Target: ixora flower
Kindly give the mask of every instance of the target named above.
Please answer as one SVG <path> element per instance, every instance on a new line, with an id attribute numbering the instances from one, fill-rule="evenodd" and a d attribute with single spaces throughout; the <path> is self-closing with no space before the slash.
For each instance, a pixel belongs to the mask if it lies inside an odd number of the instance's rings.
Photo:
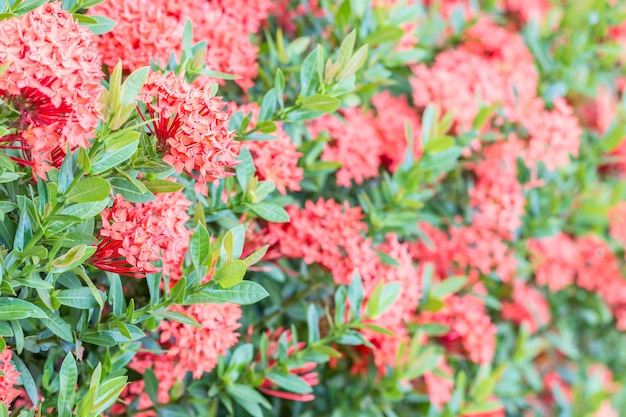
<path id="1" fill-rule="evenodd" d="M 60 166 L 68 148 L 74 150 L 79 147 L 86 148 L 90 146 L 89 139 L 95 137 L 94 131 L 101 117 L 101 105 L 98 101 L 103 89 L 100 83 L 104 76 L 101 67 L 101 56 L 98 51 L 94 35 L 87 29 L 77 23 L 69 13 L 61 9 L 60 2 L 46 4 L 23 16 L 4 20 L 0 24 L 0 65 L 8 65 L 4 74 L 0 75 L 0 94 L 8 107 L 16 111 L 19 115 L 11 127 L 14 132 L 0 139 L 0 146 L 17 162 L 31 167 L 34 173 L 45 178 L 47 170 Z"/>
<path id="2" fill-rule="evenodd" d="M 185 172 L 196 180 L 195 190 L 207 196 L 208 190 L 207 184 L 235 174 L 227 170 L 238 163 L 237 158 L 240 148 L 240 143 L 234 140 L 235 132 L 228 129 L 230 118 L 229 114 L 223 110 L 225 104 L 220 97 L 213 96 L 208 87 L 202 89 L 189 84 L 180 76 L 170 73 L 164 75 L 159 72 L 152 72 L 140 93 L 140 100 L 146 105 L 147 115 L 143 118 L 153 120 L 147 124 L 156 141 L 158 150 L 164 155 L 163 160 L 172 165 L 178 173 Z"/>
<path id="3" fill-rule="evenodd" d="M 10 362 L 12 355 L 12 351 L 6 347 L 0 354 L 0 402 L 3 402 L 8 408 L 16 397 L 22 392 L 14 387 L 18 384 L 18 380 L 20 376 L 20 373 L 16 371 L 15 366 Z"/>
<path id="4" fill-rule="evenodd" d="M 170 392 L 177 384 L 181 384 L 188 372 L 192 373 L 193 378 L 198 379 L 206 372 L 210 372 L 217 363 L 218 357 L 225 354 L 227 350 L 236 344 L 239 338 L 237 330 L 240 326 L 241 310 L 238 305 L 227 303 L 222 304 L 203 304 L 186 307 L 178 306 L 171 307 L 172 311 L 185 315 L 198 322 L 201 327 L 197 327 L 173 321 L 164 320 L 159 327 L 160 352 L 142 351 L 135 355 L 128 366 L 142 375 L 149 369 L 153 371 L 158 381 L 157 400 L 159 404 L 167 404 L 171 398 Z M 126 405 L 117 404 L 112 411 L 113 415 L 125 412 L 127 405 L 136 400 L 138 410 L 147 410 L 134 415 L 144 417 L 157 416 L 151 407 L 155 406 L 146 392 L 144 381 L 140 380 L 129 384 L 121 396 Z"/>
<path id="5" fill-rule="evenodd" d="M 376 266 L 377 256 L 371 245 L 371 239 L 365 238 L 366 224 L 362 221 L 363 215 L 360 207 L 350 207 L 348 203 L 341 204 L 331 199 L 327 200 L 320 199 L 316 202 L 308 200 L 302 210 L 293 205 L 286 208 L 290 218 L 290 222 L 280 224 L 272 223 L 268 225 L 269 240 L 277 243 L 278 251 L 284 256 L 291 258 L 303 258 L 304 262 L 308 264 L 318 263 L 329 270 L 337 284 L 349 284 L 351 280 L 354 269 L 365 270 L 372 270 Z"/>
<path id="6" fill-rule="evenodd" d="M 445 305 L 437 312 L 423 311 L 418 318 L 419 323 L 438 323 L 448 326 L 450 331 L 446 334 L 435 339 L 445 346 L 450 353 L 459 354 L 473 362 L 481 364 L 487 364 L 493 359 L 496 343 L 495 336 L 497 332 L 496 326 L 492 322 L 485 309 L 484 302 L 479 298 L 473 295 L 456 296 L 452 295 L 445 299 Z"/>
<path id="7" fill-rule="evenodd" d="M 547 324 L 551 319 L 551 315 L 548 302 L 543 294 L 537 289 L 521 281 L 514 281 L 512 292 L 512 302 L 507 302 L 502 304 L 502 318 L 506 320 L 510 320 L 520 325 L 525 323 L 531 333 L 535 333 L 539 328 Z"/>
<path id="8" fill-rule="evenodd" d="M 358 107 L 353 107 L 342 111 L 343 120 L 330 114 L 311 121 L 309 129 L 313 137 L 318 137 L 322 132 L 326 132 L 330 140 L 321 156 L 321 160 L 340 162 L 342 165 L 336 175 L 338 185 L 345 187 L 350 187 L 353 181 L 358 184 L 362 184 L 367 179 L 377 177 L 382 153 L 382 140 L 376 128 L 374 115 Z M 353 128 L 358 125 L 358 129 Z"/>
<path id="9" fill-rule="evenodd" d="M 113 30 L 101 36 L 98 43 L 104 57 L 104 64 L 113 68 L 121 58 L 124 69 L 134 70 L 140 67 L 148 65 L 152 61 L 165 65 L 171 53 L 180 49 L 182 42 L 183 26 L 179 20 L 167 14 L 163 1 L 147 0 L 106 0 L 89 9 L 89 14 L 105 16 L 115 20 L 116 24 Z"/>
<path id="10" fill-rule="evenodd" d="M 193 42 L 207 41 L 205 61 L 210 69 L 234 74 L 241 77 L 234 81 L 243 88 L 251 88 L 258 71 L 258 47 L 252 44 L 249 35 L 257 31 L 267 15 L 270 2 L 266 0 L 240 1 L 242 5 L 238 6 L 229 1 L 215 0 L 106 0 L 88 10 L 90 14 L 105 16 L 118 22 L 113 30 L 101 37 L 100 44 L 105 62 L 109 66 L 114 66 L 121 57 L 125 69 L 133 70 L 139 67 L 149 65 L 152 60 L 164 66 L 172 53 L 180 56 L 185 22 L 189 19 L 193 26 Z"/>
<path id="11" fill-rule="evenodd" d="M 152 273 L 158 270 L 153 264 L 160 259 L 163 273 L 176 282 L 181 276 L 181 266 L 192 231 L 186 229 L 185 224 L 189 219 L 186 210 L 191 204 L 180 191 L 172 193 L 156 193 L 155 200 L 145 203 L 133 204 L 128 202 L 120 195 L 116 195 L 112 207 L 102 211 L 102 227 L 100 231 L 101 240 L 89 263 L 96 268 L 129 276 L 142 277 L 147 273 Z"/>

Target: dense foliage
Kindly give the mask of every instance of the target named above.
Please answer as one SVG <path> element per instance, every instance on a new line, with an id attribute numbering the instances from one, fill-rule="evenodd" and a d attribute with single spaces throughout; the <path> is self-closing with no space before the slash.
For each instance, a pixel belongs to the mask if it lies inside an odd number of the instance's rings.
<path id="1" fill-rule="evenodd" d="M 626 99 L 626 4 L 620 0 L 62 0 L 0 0 L 0 416 L 385 416 L 471 417 L 538 416 L 606 417 L 626 415 L 626 260 Z"/>

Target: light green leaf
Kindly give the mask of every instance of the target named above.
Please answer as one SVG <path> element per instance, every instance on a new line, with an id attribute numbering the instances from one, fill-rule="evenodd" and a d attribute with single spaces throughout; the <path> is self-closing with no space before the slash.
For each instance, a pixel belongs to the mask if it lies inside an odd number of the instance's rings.
<path id="1" fill-rule="evenodd" d="M 59 417 L 72 417 L 72 410 L 74 403 L 76 389 L 76 385 L 78 381 L 78 371 L 76 363 L 72 353 L 68 352 L 62 364 L 59 374 L 59 391 L 57 405 L 57 412 Z"/>
<path id="2" fill-rule="evenodd" d="M 114 20 L 101 16 L 89 16 L 98 22 L 93 24 L 87 23 L 82 24 L 86 27 L 89 28 L 91 32 L 97 35 L 101 35 L 110 32 L 116 26 L 116 22 Z"/>
<path id="3" fill-rule="evenodd" d="M 242 305 L 247 305 L 254 304 L 270 295 L 262 286 L 255 282 L 246 280 L 232 287 L 225 289 L 220 288 L 217 284 L 210 284 L 202 288 L 198 291 L 190 294 L 186 296 L 183 305 L 188 305 L 208 303 L 218 303 L 229 302 Z"/>
<path id="4" fill-rule="evenodd" d="M 71 190 L 67 198 L 68 201 L 81 203 L 101 201 L 108 198 L 111 186 L 107 181 L 101 178 L 89 177 L 91 178 L 85 178 L 79 181 Z"/>
<path id="5" fill-rule="evenodd" d="M 305 98 L 301 102 L 301 104 L 304 109 L 311 110 L 326 112 L 330 113 L 335 111 L 340 107 L 341 101 L 336 98 L 331 96 L 318 94 L 315 94 Z"/>
<path id="6" fill-rule="evenodd" d="M 259 216 L 264 219 L 271 222 L 278 223 L 282 223 L 289 222 L 289 216 L 285 210 L 281 207 L 277 205 L 268 203 L 257 203 L 255 204 L 250 204 L 249 206 L 252 211 Z"/>
<path id="7" fill-rule="evenodd" d="M 224 266 L 223 268 L 216 270 L 213 276 L 213 280 L 219 284 L 224 288 L 229 288 L 234 286 L 242 281 L 246 271 L 247 266 L 245 262 L 241 260 L 236 260 Z"/>

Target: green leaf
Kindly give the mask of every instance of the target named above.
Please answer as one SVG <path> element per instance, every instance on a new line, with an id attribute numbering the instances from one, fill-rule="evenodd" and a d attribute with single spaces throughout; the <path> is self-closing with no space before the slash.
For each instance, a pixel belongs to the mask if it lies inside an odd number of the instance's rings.
<path id="1" fill-rule="evenodd" d="M 143 376 L 145 391 L 148 396 L 153 403 L 154 404 L 158 404 L 158 385 L 159 385 L 157 377 L 152 369 L 146 369 Z"/>
<path id="2" fill-rule="evenodd" d="M 225 289 L 220 288 L 217 284 L 209 284 L 203 287 L 198 291 L 190 294 L 186 296 L 183 305 L 188 305 L 208 303 L 218 303 L 229 302 L 242 305 L 248 305 L 253 304 L 269 296 L 269 293 L 259 284 L 252 281 L 244 280 L 232 287 Z"/>
<path id="3" fill-rule="evenodd" d="M 121 194 L 126 201 L 134 203 L 143 203 L 155 200 L 155 197 L 150 191 L 144 192 L 133 183 L 129 181 L 125 178 L 116 177 L 109 180 L 113 190 L 113 194 Z"/>
<path id="4" fill-rule="evenodd" d="M 46 316 L 42 309 L 31 303 L 21 299 L 10 297 L 0 297 L 0 321 L 20 320 L 31 317 L 38 318 L 45 318 Z"/>
<path id="5" fill-rule="evenodd" d="M 106 142 L 105 148 L 105 152 L 99 155 L 92 161 L 91 172 L 94 174 L 99 174 L 107 170 L 120 165 L 124 162 L 131 158 L 138 148 L 140 133 L 135 131 L 129 131 L 124 134 L 117 136 L 109 141 Z"/>
<path id="6" fill-rule="evenodd" d="M 74 343 L 74 339 L 72 331 L 72 327 L 60 317 L 53 312 L 46 309 L 42 309 L 45 315 L 45 317 L 41 319 L 42 324 L 44 324 L 47 328 L 49 330 L 64 340 L 70 343 Z"/>
<path id="7" fill-rule="evenodd" d="M 601 147 L 604 152 L 611 152 L 616 149 L 619 144 L 621 143 L 625 136 L 625 130 L 623 126 L 615 126 L 603 136 L 600 141 Z"/>
<path id="8" fill-rule="evenodd" d="M 339 81 L 345 81 L 356 73 L 365 63 L 367 58 L 368 52 L 368 45 L 364 45 L 358 49 L 348 62 L 339 75 Z"/>
<path id="9" fill-rule="evenodd" d="M 58 273 L 68 271 L 80 265 L 94 254 L 96 250 L 95 246 L 77 245 L 61 256 L 52 261 L 52 265 L 54 268 L 54 272 Z"/>
<path id="10" fill-rule="evenodd" d="M 395 301 L 399 295 L 401 284 L 398 282 L 394 282 L 384 285 L 381 280 L 375 288 L 366 305 L 366 317 L 374 319 L 379 318 Z"/>
<path id="11" fill-rule="evenodd" d="M 277 205 L 268 203 L 257 203 L 255 204 L 250 204 L 249 206 L 252 211 L 259 216 L 264 219 L 271 222 L 278 223 L 282 223 L 289 222 L 289 216 L 285 210 L 281 207 Z"/>
<path id="12" fill-rule="evenodd" d="M 114 20 L 101 16 L 89 16 L 98 22 L 93 24 L 85 23 L 82 25 L 89 28 L 91 32 L 97 35 L 101 35 L 110 32 L 116 26 L 116 22 Z"/>
<path id="13" fill-rule="evenodd" d="M 310 304 L 307 311 L 307 319 L 308 337 L 308 341 L 309 345 L 310 345 L 316 342 L 320 339 L 319 320 L 319 316 L 317 311 L 317 307 L 313 304 Z"/>
<path id="14" fill-rule="evenodd" d="M 91 412 L 95 415 L 99 415 L 104 411 L 114 404 L 121 394 L 126 385 L 128 377 L 124 376 L 118 376 L 105 381 L 99 386 L 94 404 Z"/>
<path id="15" fill-rule="evenodd" d="M 343 40 L 338 51 L 337 63 L 338 63 L 340 69 L 343 68 L 347 64 L 353 53 L 356 40 L 356 30 L 352 30 Z"/>
<path id="16" fill-rule="evenodd" d="M 362 280 L 357 270 L 355 270 L 353 274 L 353 278 L 348 288 L 347 296 L 350 304 L 350 308 L 356 318 L 361 318 L 361 308 L 363 303 L 364 295 L 363 285 Z"/>
<path id="17" fill-rule="evenodd" d="M 226 391 L 235 399 L 235 401 L 253 416 L 257 417 L 262 417 L 263 415 L 262 411 L 259 407 L 259 405 L 267 409 L 271 409 L 271 405 L 264 396 L 263 396 L 254 389 L 248 386 L 241 384 L 235 384 L 227 385 Z"/>
<path id="18" fill-rule="evenodd" d="M 301 102 L 301 104 L 304 109 L 311 110 L 326 112 L 330 113 L 336 111 L 340 107 L 341 101 L 334 97 L 326 95 L 319 94 L 315 94 L 305 98 Z"/>
<path id="19" fill-rule="evenodd" d="M 144 184 L 148 190 L 149 190 L 153 193 L 170 193 L 178 191 L 184 188 L 184 185 L 171 181 L 158 179 L 154 180 L 146 181 Z"/>
<path id="20" fill-rule="evenodd" d="M 103 211 L 108 205 L 108 199 L 96 202 L 82 203 L 74 204 L 67 207 L 62 210 L 61 213 L 69 216 L 73 216 L 83 220 L 92 218 Z"/>
<path id="21" fill-rule="evenodd" d="M 54 297 L 63 305 L 79 309 L 89 309 L 98 307 L 98 304 L 91 293 L 90 289 L 86 287 L 67 289 L 62 290 Z"/>
<path id="22" fill-rule="evenodd" d="M 194 268 L 199 277 L 205 274 L 204 266 L 206 261 L 209 256 L 210 246 L 210 237 L 208 232 L 203 224 L 199 223 L 193 235 L 192 235 L 189 247 L 189 251 Z"/>
<path id="23" fill-rule="evenodd" d="M 256 170 L 253 161 L 251 154 L 246 146 L 242 146 L 238 159 L 238 160 L 242 162 L 238 164 L 235 169 L 236 171 L 236 177 L 239 185 L 242 190 L 246 191 L 250 180 L 253 176 Z"/>
<path id="24" fill-rule="evenodd" d="M 224 288 L 229 288 L 234 286 L 242 281 L 246 271 L 247 266 L 245 262 L 241 260 L 236 260 L 224 266 L 223 268 L 216 270 L 213 276 L 213 280 L 219 284 Z"/>
<path id="25" fill-rule="evenodd" d="M 244 259 L 243 260 L 248 267 L 252 266 L 253 265 L 262 260 L 262 259 L 266 253 L 269 247 L 269 245 L 264 245 L 266 246 L 261 247 L 251 254 Z"/>
<path id="26" fill-rule="evenodd" d="M 130 74 L 126 79 L 122 85 L 122 89 L 121 104 L 127 104 L 134 103 L 137 99 L 138 94 L 145 83 L 147 79 L 150 72 L 150 66 L 146 66 L 137 69 Z"/>
<path id="27" fill-rule="evenodd" d="M 305 380 L 295 375 L 291 374 L 282 374 L 275 371 L 270 371 L 267 375 L 268 379 L 273 382 L 281 388 L 286 390 L 292 392 L 299 394 L 308 394 L 312 392 L 312 388 L 307 384 Z"/>
<path id="28" fill-rule="evenodd" d="M 315 49 L 307 56 L 303 62 L 300 72 L 300 84 L 301 90 L 300 94 L 303 98 L 308 96 L 317 89 L 319 82 L 319 77 L 317 76 L 316 65 L 317 58 Z"/>
<path id="29" fill-rule="evenodd" d="M 85 178 L 79 181 L 71 190 L 67 198 L 68 201 L 80 203 L 101 201 L 108 198 L 111 186 L 107 181 L 101 178 L 89 177 L 91 178 Z"/>
<path id="30" fill-rule="evenodd" d="M 32 376 L 30 371 L 18 355 L 12 355 L 12 361 L 15 365 L 16 370 L 20 373 L 21 384 L 24 388 L 32 404 L 36 406 L 39 405 L 39 396 L 37 386 Z"/>
<path id="31" fill-rule="evenodd" d="M 150 312 L 150 314 L 156 317 L 163 318 L 168 320 L 177 322 L 198 328 L 203 328 L 203 326 L 193 319 L 181 313 L 173 311 L 163 310 L 155 310 Z"/>
<path id="32" fill-rule="evenodd" d="M 23 0 L 19 5 L 13 12 L 17 15 L 22 15 L 27 13 L 39 7 L 48 1 L 46 0 Z"/>
<path id="33" fill-rule="evenodd" d="M 363 39 L 363 43 L 373 45 L 377 45 L 386 42 L 396 42 L 401 40 L 404 35 L 405 31 L 401 28 L 397 26 L 382 26 L 368 35 L 368 36 Z"/>
<path id="34" fill-rule="evenodd" d="M 72 353 L 68 352 L 62 364 L 59 374 L 59 385 L 60 385 L 57 404 L 57 412 L 59 417 L 71 417 L 74 403 L 76 389 L 76 385 L 78 381 L 78 371 L 76 363 Z"/>
<path id="35" fill-rule="evenodd" d="M 431 290 L 431 295 L 436 298 L 441 299 L 448 295 L 456 292 L 463 288 L 463 286 L 467 283 L 468 279 L 466 276 L 458 276 L 454 277 L 450 277 L 433 286 Z"/>
<path id="36" fill-rule="evenodd" d="M 23 210 L 20 214 L 20 218 L 15 236 L 14 245 L 14 249 L 18 251 L 22 251 L 27 243 L 30 241 L 33 235 L 32 232 L 32 226 L 28 214 L 27 210 Z"/>
<path id="37" fill-rule="evenodd" d="M 266 92 L 263 98 L 260 109 L 258 119 L 259 122 L 267 121 L 272 119 L 272 117 L 276 110 L 277 105 L 276 88 L 272 88 Z"/>

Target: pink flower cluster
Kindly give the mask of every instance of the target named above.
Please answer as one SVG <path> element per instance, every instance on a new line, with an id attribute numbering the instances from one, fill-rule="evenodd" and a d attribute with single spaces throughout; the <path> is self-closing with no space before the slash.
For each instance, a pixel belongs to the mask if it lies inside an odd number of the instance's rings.
<path id="1" fill-rule="evenodd" d="M 510 320 L 520 325 L 525 324 L 530 332 L 533 333 L 550 322 L 551 316 L 549 305 L 544 295 L 537 289 L 519 280 L 513 283 L 512 289 L 511 302 L 506 302 L 502 304 L 502 318 L 506 320 Z"/>
<path id="2" fill-rule="evenodd" d="M 478 281 L 480 274 L 487 275 L 493 273 L 497 274 L 502 281 L 508 282 L 513 279 L 517 265 L 514 253 L 498 233 L 475 225 L 460 227 L 461 228 L 451 227 L 445 232 L 437 229 L 425 223 L 419 225 L 434 248 L 430 248 L 426 242 L 420 241 L 412 245 L 415 258 L 423 262 L 434 262 L 437 278 L 441 280 L 452 275 L 467 274 L 472 282 Z"/>
<path id="3" fill-rule="evenodd" d="M 22 392 L 14 387 L 18 384 L 18 380 L 20 376 L 20 373 L 16 371 L 15 366 L 11 363 L 12 351 L 6 347 L 0 354 L 0 402 L 2 402 L 8 407 L 10 407 L 12 403 Z"/>
<path id="4" fill-rule="evenodd" d="M 162 264 L 162 272 L 174 281 L 180 279 L 182 262 L 187 249 L 192 232 L 184 227 L 189 218 L 186 211 L 191 204 L 180 191 L 173 193 L 156 193 L 154 201 L 134 204 L 128 202 L 120 195 L 116 195 L 112 207 L 102 211 L 102 226 L 100 233 L 102 239 L 90 261 L 94 267 L 113 272 L 140 277 L 158 270 L 153 263 L 160 260 Z"/>
<path id="5" fill-rule="evenodd" d="M 419 107 L 424 107 L 430 103 L 437 103 L 444 112 L 452 111 L 459 131 L 465 131 L 469 129 L 481 106 L 500 104 L 508 117 L 515 120 L 520 118 L 519 113 L 529 105 L 536 96 L 538 81 L 538 75 L 534 65 L 532 56 L 525 46 L 521 37 L 498 26 L 486 19 L 482 19 L 467 31 L 467 40 L 457 48 L 444 51 L 436 56 L 434 64 L 430 67 L 420 64 L 414 68 L 415 77 L 411 79 L 414 103 Z"/>
<path id="6" fill-rule="evenodd" d="M 330 140 L 324 149 L 320 158 L 324 161 L 334 161 L 342 164 L 336 174 L 337 184 L 344 187 L 350 187 L 353 181 L 358 184 L 362 184 L 366 180 L 378 176 L 381 156 L 381 139 L 375 125 L 374 117 L 371 112 L 367 112 L 358 107 L 352 107 L 341 111 L 341 119 L 334 115 L 325 115 L 312 121 L 309 128 L 312 137 L 318 137 L 324 132 Z M 358 125 L 358 129 L 353 128 Z"/>
<path id="7" fill-rule="evenodd" d="M 165 350 L 161 353 L 139 352 L 128 366 L 143 375 L 148 368 L 153 371 L 159 383 L 157 399 L 160 404 L 166 404 L 170 401 L 172 389 L 183 380 L 188 372 L 192 373 L 193 378 L 198 379 L 206 372 L 210 372 L 217 363 L 217 359 L 238 342 L 239 336 L 237 331 L 240 326 L 241 311 L 238 305 L 227 303 L 223 304 L 200 304 L 187 307 L 177 306 L 172 307 L 172 311 L 185 315 L 199 323 L 201 328 L 173 321 L 165 320 L 159 326 L 161 347 Z M 149 409 L 154 405 L 146 393 L 144 380 L 130 383 L 121 397 L 128 403 L 138 398 L 138 410 Z M 142 417 L 152 417 L 157 414 L 152 410 L 137 414 Z M 119 406 L 121 412 L 126 406 Z"/>
<path id="8" fill-rule="evenodd" d="M 443 308 L 435 312 L 427 311 L 421 312 L 418 319 L 419 323 L 435 323 L 444 325 L 449 327 L 449 333 L 435 338 L 438 342 L 444 345 L 448 352 L 460 355 L 476 363 L 486 364 L 491 362 L 495 351 L 496 341 L 495 336 L 497 332 L 496 326 L 492 323 L 490 318 L 486 313 L 483 301 L 475 295 L 465 295 L 461 296 L 451 295 L 445 299 Z"/>
<path id="9" fill-rule="evenodd" d="M 236 3 L 219 0 L 163 1 L 135 0 L 106 0 L 89 9 L 90 14 L 105 16 L 116 20 L 117 24 L 114 30 L 102 36 L 100 44 L 107 65 L 114 66 L 121 57 L 125 69 L 133 70 L 139 67 L 149 65 L 151 60 L 155 60 L 162 65 L 166 64 L 171 54 L 179 56 L 182 49 L 183 28 L 187 19 L 191 20 L 193 27 L 193 41 L 206 41 L 207 45 L 205 60 L 209 69 L 235 74 L 242 77 L 236 81 L 243 88 L 250 88 L 257 73 L 257 60 L 258 48 L 251 43 L 249 36 L 259 30 L 261 23 L 265 20 L 272 5 L 269 0 L 241 1 Z"/>
<path id="10" fill-rule="evenodd" d="M 154 119 L 149 125 L 151 132 L 157 141 L 157 145 L 164 155 L 163 160 L 172 165 L 178 173 L 184 172 L 196 179 L 195 190 L 207 196 L 208 190 L 207 184 L 234 174 L 226 170 L 239 163 L 236 159 L 239 152 L 240 144 L 234 140 L 234 131 L 228 131 L 230 116 L 223 109 L 225 105 L 220 97 L 213 96 L 208 87 L 199 88 L 185 82 L 184 78 L 171 73 L 164 75 L 158 72 L 153 72 L 141 90 L 140 99 L 146 106 L 148 115 L 147 119 Z"/>
<path id="11" fill-rule="evenodd" d="M 408 333 L 404 323 L 411 321 L 421 297 L 421 276 L 415 266 L 409 244 L 401 243 L 395 235 L 389 235 L 384 243 L 373 245 L 371 239 L 364 236 L 366 226 L 362 219 L 361 208 L 352 208 L 346 203 L 342 205 L 332 200 L 318 200 L 317 202 L 307 201 L 302 209 L 291 206 L 287 208 L 291 222 L 283 224 L 268 224 L 268 241 L 274 242 L 278 253 L 290 258 L 301 258 L 308 264 L 316 263 L 329 270 L 337 284 L 348 285 L 353 277 L 353 271 L 357 270 L 362 278 L 366 303 L 378 284 L 397 282 L 401 284 L 400 294 L 394 305 L 373 323 L 391 330 L 395 336 L 389 336 L 366 330 L 363 332 L 374 346 L 374 362 L 383 374 L 387 365 L 395 362 L 400 345 L 408 340 Z M 386 265 L 380 259 L 377 251 L 384 253 L 396 261 L 398 265 Z"/>
<path id="12" fill-rule="evenodd" d="M 101 67 L 101 58 L 93 33 L 77 23 L 69 13 L 61 9 L 60 3 L 49 3 L 23 16 L 6 19 L 0 22 L 0 65 L 9 64 L 4 74 L 0 76 L 0 93 L 8 104 L 20 113 L 14 133 L 0 139 L 0 147 L 8 150 L 15 161 L 30 166 L 35 174 L 46 179 L 46 173 L 54 167 L 60 167 L 68 148 L 72 151 L 79 147 L 86 148 L 90 146 L 89 140 L 95 137 L 94 131 L 101 117 L 101 105 L 98 99 L 104 89 L 100 84 L 104 77 Z"/>
<path id="13" fill-rule="evenodd" d="M 511 239 L 513 234 L 521 225 L 521 220 L 524 213 L 525 200 L 522 187 L 518 180 L 517 159 L 520 154 L 521 146 L 513 135 L 508 141 L 500 141 L 485 148 L 482 153 L 482 159 L 473 166 L 473 170 L 476 175 L 475 187 L 469 191 L 470 199 L 470 206 L 476 209 L 473 219 L 473 226 L 480 229 L 488 229 L 499 233 L 503 238 Z"/>
<path id="14" fill-rule="evenodd" d="M 340 111 L 341 117 L 326 115 L 309 123 L 309 132 L 314 139 L 326 134 L 329 140 L 320 158 L 325 161 L 334 161 L 342 164 L 336 175 L 338 185 L 348 187 L 354 182 L 361 185 L 365 180 L 378 176 L 380 166 L 386 166 L 393 173 L 404 160 L 408 147 L 407 124 L 413 136 L 413 146 L 412 153 L 415 161 L 421 157 L 422 151 L 420 119 L 417 110 L 410 106 L 406 97 L 398 97 L 391 95 L 387 90 L 371 98 L 377 114 L 359 107 L 346 108 Z M 358 130 L 353 128 L 359 126 Z"/>
<path id="15" fill-rule="evenodd" d="M 381 142 L 381 161 L 391 172 L 395 172 L 404 159 L 408 146 L 408 139 L 406 138 L 407 124 L 412 134 L 413 146 L 412 152 L 415 160 L 419 160 L 422 154 L 421 131 L 421 123 L 416 109 L 410 106 L 406 97 L 396 97 L 387 91 L 383 91 L 372 98 L 372 103 L 376 111 L 375 126 L 379 133 Z"/>
<path id="16" fill-rule="evenodd" d="M 596 292 L 601 295 L 612 310 L 617 320 L 617 327 L 622 330 L 626 329 L 626 279 L 621 273 L 618 260 L 606 242 L 594 235 L 574 238 L 562 234 L 550 237 L 530 240 L 528 246 L 532 257 L 535 270 L 535 279 L 539 285 L 547 285 L 551 291 L 557 291 L 569 285 L 574 284 L 589 291 Z"/>

